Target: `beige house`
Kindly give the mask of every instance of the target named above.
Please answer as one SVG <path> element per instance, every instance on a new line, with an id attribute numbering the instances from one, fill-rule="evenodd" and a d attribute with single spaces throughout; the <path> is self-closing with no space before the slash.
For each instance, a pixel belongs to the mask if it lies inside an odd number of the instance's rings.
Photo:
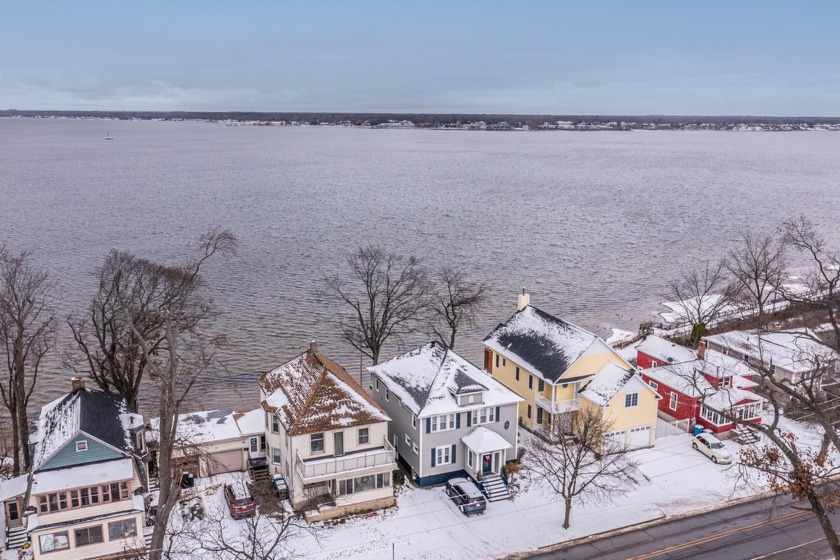
<path id="1" fill-rule="evenodd" d="M 310 349 L 259 378 L 261 403 L 266 415 L 267 460 L 271 474 L 282 474 L 288 486 L 291 503 L 296 510 L 304 509 L 310 521 L 326 519 L 357 511 L 377 509 L 394 505 L 392 473 L 396 467 L 394 449 L 387 440 L 389 417 L 342 367 L 320 354 L 313 341 Z"/>
<path id="2" fill-rule="evenodd" d="M 519 406 L 519 419 L 526 426 L 533 429 L 550 426 L 557 415 L 572 413 L 584 407 L 596 407 L 602 411 L 604 421 L 609 423 L 610 436 L 630 447 L 648 447 L 654 445 L 659 395 L 642 381 L 635 369 L 597 335 L 530 305 L 530 296 L 523 292 L 518 299 L 518 310 L 509 320 L 495 328 L 484 340 L 485 349 L 484 366 L 491 376 L 523 398 Z"/>

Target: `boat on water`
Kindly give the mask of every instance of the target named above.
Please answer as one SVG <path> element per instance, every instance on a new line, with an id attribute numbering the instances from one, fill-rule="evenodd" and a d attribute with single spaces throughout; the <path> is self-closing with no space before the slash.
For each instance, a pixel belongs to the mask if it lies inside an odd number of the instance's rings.
<path id="1" fill-rule="evenodd" d="M 106 135 L 105 139 L 108 140 L 113 140 L 114 138 L 108 133 L 106 133 Z"/>

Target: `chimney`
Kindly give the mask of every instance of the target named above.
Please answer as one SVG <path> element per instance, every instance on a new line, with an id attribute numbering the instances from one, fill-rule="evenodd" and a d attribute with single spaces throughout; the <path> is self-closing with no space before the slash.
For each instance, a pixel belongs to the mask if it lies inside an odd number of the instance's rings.
<path id="1" fill-rule="evenodd" d="M 522 289 L 522 294 L 518 295 L 517 302 L 519 312 L 529 305 L 530 301 L 530 296 L 526 292 L 524 286 Z"/>
<path id="2" fill-rule="evenodd" d="M 777 321 L 772 324 L 772 331 L 777 333 L 781 331 L 782 326 L 782 322 Z"/>
<path id="3" fill-rule="evenodd" d="M 316 339 L 313 338 L 310 343 L 309 348 L 309 352 L 314 354 L 318 352 L 318 348 L 317 346 Z"/>
<path id="4" fill-rule="evenodd" d="M 71 380 L 72 386 L 72 390 L 75 391 L 79 389 L 85 389 L 85 382 L 84 378 L 80 377 L 72 377 Z"/>
<path id="5" fill-rule="evenodd" d="M 698 346 L 697 348 L 697 352 L 700 359 L 705 359 L 706 341 L 701 341 Z"/>

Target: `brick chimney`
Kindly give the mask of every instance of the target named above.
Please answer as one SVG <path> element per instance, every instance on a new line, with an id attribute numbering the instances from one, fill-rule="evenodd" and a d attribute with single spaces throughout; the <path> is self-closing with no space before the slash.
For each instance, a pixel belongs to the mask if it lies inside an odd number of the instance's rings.
<path id="1" fill-rule="evenodd" d="M 80 389 L 85 389 L 85 379 L 81 377 L 72 377 L 71 380 L 72 386 L 72 390 L 74 391 Z"/>
<path id="2" fill-rule="evenodd" d="M 524 286 L 522 289 L 522 294 L 518 295 L 517 302 L 518 310 L 521 311 L 530 304 L 530 297 L 528 293 L 527 294 Z"/>
<path id="3" fill-rule="evenodd" d="M 697 352 L 700 359 L 705 359 L 706 341 L 701 341 L 698 346 L 697 348 Z"/>
<path id="4" fill-rule="evenodd" d="M 314 354 L 318 352 L 318 348 L 317 346 L 316 339 L 313 338 L 310 343 L 309 348 L 309 352 Z"/>

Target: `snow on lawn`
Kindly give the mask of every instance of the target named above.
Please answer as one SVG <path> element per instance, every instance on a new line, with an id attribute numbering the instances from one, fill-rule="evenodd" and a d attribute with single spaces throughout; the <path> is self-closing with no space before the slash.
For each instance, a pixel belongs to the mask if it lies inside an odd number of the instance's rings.
<path id="1" fill-rule="evenodd" d="M 466 518 L 448 499 L 442 487 L 422 489 L 407 484 L 397 492 L 398 507 L 342 520 L 313 524 L 314 534 L 302 532 L 291 541 L 295 557 L 319 560 L 345 558 L 371 560 L 391 557 L 392 545 L 397 559 L 428 559 L 497 558 L 639 523 L 722 506 L 728 501 L 764 492 L 768 484 L 755 476 L 744 485 L 738 465 L 717 465 L 691 447 L 691 435 L 681 434 L 656 440 L 656 447 L 634 451 L 630 455 L 641 465 L 639 485 L 611 503 L 574 503 L 569 530 L 561 529 L 563 506 L 544 484 L 525 468 L 517 475 L 516 483 L 520 488 L 513 500 L 490 503 L 485 514 Z M 203 499 L 207 510 L 227 515 L 227 508 L 219 490 L 224 480 L 245 475 L 237 473 L 200 480 L 196 493 L 213 492 Z M 798 434 L 800 442 L 818 445 L 819 439 L 808 426 L 783 418 L 782 425 Z M 737 461 L 741 446 L 729 439 L 724 444 Z M 521 445 L 527 448 L 531 433 L 520 431 Z M 241 522 L 228 518 L 225 525 L 234 531 Z M 522 464 L 527 467 L 527 453 Z"/>

